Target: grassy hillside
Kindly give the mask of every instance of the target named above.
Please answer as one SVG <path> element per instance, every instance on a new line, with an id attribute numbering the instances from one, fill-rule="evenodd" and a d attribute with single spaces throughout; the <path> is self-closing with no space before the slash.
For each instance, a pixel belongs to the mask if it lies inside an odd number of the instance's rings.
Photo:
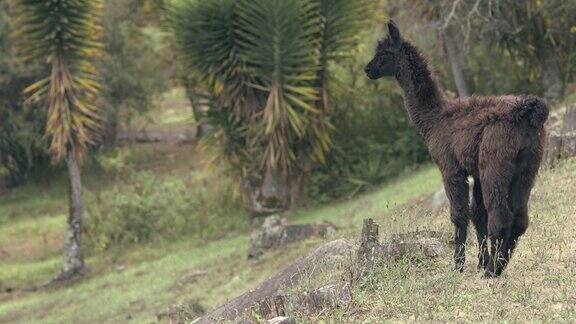
<path id="1" fill-rule="evenodd" d="M 449 254 L 439 260 L 415 264 L 405 261 L 385 269 L 368 279 L 369 286 L 355 289 L 355 306 L 337 317 L 329 316 L 329 319 L 360 320 L 375 322 L 382 319 L 430 321 L 487 321 L 526 322 L 531 321 L 572 322 L 576 320 L 576 220 L 576 205 L 573 200 L 576 192 L 576 160 L 564 162 L 555 170 L 542 171 L 531 200 L 531 226 L 523 238 L 511 263 L 502 278 L 491 280 L 483 279 L 475 270 L 477 248 L 474 233 L 469 236 L 467 267 L 463 275 L 451 271 L 452 264 Z M 447 214 L 431 219 L 432 227 L 447 228 Z"/>
<path id="2" fill-rule="evenodd" d="M 266 255 L 256 263 L 246 259 L 250 230 L 258 225 L 249 221 L 246 213 L 233 206 L 215 219 L 208 208 L 185 215 L 194 221 L 199 217 L 205 222 L 226 223 L 231 230 L 202 234 L 197 231 L 163 238 L 152 242 L 115 247 L 102 252 L 92 251 L 88 257 L 89 275 L 81 281 L 61 288 L 34 290 L 29 289 L 48 281 L 59 270 L 67 210 L 65 176 L 56 174 L 58 180 L 0 193 L 0 322 L 50 323 L 153 322 L 175 304 L 188 305 L 192 313 L 198 313 L 198 306 L 208 310 L 249 289 L 325 241 L 311 240 Z M 573 199 L 576 193 L 576 160 L 568 160 L 553 170 L 542 170 L 531 201 L 531 225 L 503 278 L 485 281 L 475 269 L 477 249 L 473 229 L 469 235 L 466 270 L 462 275 L 452 270 L 451 250 L 436 260 L 401 260 L 369 276 L 353 288 L 354 301 L 349 308 L 331 311 L 302 321 L 353 322 L 379 322 L 383 319 L 406 321 L 533 321 L 576 321 L 576 218 L 576 204 Z M 372 217 L 380 224 L 381 240 L 394 233 L 417 229 L 452 231 L 447 211 L 434 215 L 430 212 L 429 199 L 440 186 L 440 174 L 434 166 L 427 166 L 355 199 L 316 208 L 299 210 L 285 215 L 293 223 L 329 221 L 341 228 L 331 239 L 342 237 L 358 237 L 362 219 Z M 136 175 L 153 174 L 159 185 L 185 179 L 186 192 L 191 198 L 225 177 L 212 175 L 200 166 L 198 155 L 202 154 L 193 145 L 156 143 L 152 144 L 135 144 L 97 155 L 98 163 L 87 161 L 85 181 L 88 205 L 96 204 L 99 194 L 121 194 L 130 185 L 125 173 Z M 174 120 L 171 110 L 186 110 L 181 92 L 167 94 L 165 109 L 150 117 L 158 127 L 185 125 L 187 120 Z M 150 125 L 145 119 L 134 124 Z M 205 199 L 219 201 L 208 195 Z"/>
<path id="3" fill-rule="evenodd" d="M 401 260 L 366 279 L 365 283 L 354 288 L 354 303 L 349 309 L 336 311 L 310 320 L 378 322 L 382 319 L 405 320 L 475 321 L 495 320 L 526 321 L 531 320 L 572 321 L 576 319 L 576 235 L 574 231 L 576 208 L 573 198 L 576 191 L 576 179 L 573 173 L 576 161 L 572 159 L 554 170 L 542 172 L 533 196 L 531 217 L 532 225 L 523 239 L 510 267 L 501 279 L 483 280 L 475 269 L 476 246 L 471 232 L 466 271 L 462 274 L 453 272 L 450 253 L 432 261 Z M 150 322 L 174 304 L 195 302 L 209 309 L 252 287 L 323 241 L 313 240 L 292 246 L 286 250 L 270 253 L 256 264 L 246 260 L 249 231 L 241 231 L 217 240 L 202 242 L 192 237 L 170 242 L 137 246 L 127 251 L 111 251 L 93 256 L 88 261 L 92 269 L 88 278 L 69 286 L 50 290 L 5 292 L 0 295 L 0 322 Z M 45 206 L 41 213 L 15 218 L 3 217 L 0 229 L 0 250 L 4 253 L 0 269 L 0 286 L 17 288 L 48 280 L 57 269 L 60 259 L 58 251 L 60 234 L 64 227 L 63 211 L 55 207 L 63 202 L 57 190 L 39 195 L 31 189 L 25 189 L 2 199 L 2 212 L 19 208 L 23 211 L 37 210 L 33 206 Z M 373 192 L 353 200 L 311 210 L 305 210 L 287 215 L 292 222 L 313 222 L 328 220 L 342 227 L 335 237 L 357 236 L 362 218 L 373 217 L 380 223 L 383 237 L 415 227 L 451 231 L 447 212 L 432 216 L 425 201 L 440 185 L 439 175 L 435 168 L 427 167 Z"/>
<path id="4" fill-rule="evenodd" d="M 167 310 L 170 305 L 196 300 L 205 308 L 213 307 L 251 287 L 322 242 L 318 240 L 295 245 L 284 251 L 269 255 L 261 262 L 254 264 L 246 260 L 249 230 L 241 231 L 219 240 L 205 242 L 193 237 L 132 247 L 124 250 L 109 251 L 91 256 L 88 260 L 91 270 L 88 278 L 71 286 L 53 290 L 27 291 L 21 289 L 48 281 L 57 270 L 60 260 L 61 237 L 65 227 L 65 190 L 56 183 L 48 190 L 33 187 L 16 190 L 0 199 L 0 251 L 3 255 L 3 261 L 0 265 L 0 288 L 4 291 L 14 288 L 15 292 L 0 294 L 0 321 L 35 322 L 93 322 L 133 320 L 137 322 L 154 320 L 158 314 Z M 287 215 L 292 222 L 315 222 L 327 220 L 343 227 L 338 236 L 355 235 L 362 218 L 375 215 L 392 231 L 406 226 L 412 220 L 398 217 L 394 210 L 404 213 L 408 209 L 398 207 L 432 193 L 439 185 L 439 174 L 433 167 L 427 167 L 413 175 L 353 201 L 344 202 L 321 208 L 297 212 Z M 104 179 L 88 179 L 88 188 L 92 191 L 107 190 Z M 162 167 L 153 163 L 153 157 L 140 158 L 148 163 L 141 169 L 161 172 Z M 165 175 L 166 180 L 191 171 L 183 167 Z M 197 272 L 208 273 L 193 280 L 187 278 Z M 245 216 L 231 213 L 230 218 Z M 187 159 L 181 156 L 177 160 Z"/>

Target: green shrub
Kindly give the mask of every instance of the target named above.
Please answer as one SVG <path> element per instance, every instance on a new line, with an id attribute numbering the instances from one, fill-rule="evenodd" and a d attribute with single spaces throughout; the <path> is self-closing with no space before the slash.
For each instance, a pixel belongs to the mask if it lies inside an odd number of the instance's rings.
<path id="1" fill-rule="evenodd" d="M 4 180 L 8 186 L 19 186 L 30 180 L 41 180 L 52 171 L 49 157 L 46 153 L 46 144 L 42 136 L 45 123 L 45 112 L 32 104 L 25 104 L 24 89 L 38 79 L 41 69 L 37 64 L 18 64 L 18 58 L 13 55 L 12 40 L 9 36 L 12 32 L 9 22 L 11 13 L 7 2 L 0 2 L 0 169 L 3 169 L 0 180 Z"/>
<path id="2" fill-rule="evenodd" d="M 331 90 L 331 101 L 336 105 L 330 119 L 336 131 L 333 137 L 333 148 L 324 165 L 319 165 L 308 177 L 305 189 L 307 198 L 315 203 L 321 203 L 341 198 L 348 198 L 381 184 L 397 175 L 406 169 L 428 161 L 427 150 L 423 139 L 411 123 L 404 109 L 401 91 L 393 80 L 385 79 L 374 82 L 364 77 L 363 66 L 370 59 L 363 57 L 371 55 L 371 50 L 366 49 L 356 60 L 343 64 L 336 69 L 339 86 Z"/>
<path id="3" fill-rule="evenodd" d="M 98 194 L 91 198 L 87 215 L 86 234 L 89 247 L 93 250 L 100 251 L 111 247 L 162 240 L 172 240 L 184 236 L 191 236 L 202 240 L 219 237 L 231 231 L 242 228 L 247 225 L 249 219 L 233 196 L 230 184 L 219 179 L 186 179 L 162 180 L 148 173 L 141 173 L 131 176 L 127 183 L 116 187 L 111 190 Z"/>

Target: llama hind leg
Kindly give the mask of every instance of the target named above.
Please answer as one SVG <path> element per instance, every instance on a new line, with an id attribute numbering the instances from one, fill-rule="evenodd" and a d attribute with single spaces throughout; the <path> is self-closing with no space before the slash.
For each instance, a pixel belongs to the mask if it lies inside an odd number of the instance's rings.
<path id="1" fill-rule="evenodd" d="M 496 275 L 499 275 L 507 266 L 518 244 L 519 239 L 526 231 L 529 224 L 528 211 L 526 203 L 525 205 L 514 208 L 512 225 L 509 229 L 508 239 L 504 242 L 501 248 L 502 252 L 500 256 L 500 270 L 495 272 Z"/>
<path id="2" fill-rule="evenodd" d="M 518 244 L 519 239 L 526 231 L 528 227 L 529 223 L 528 213 L 526 207 L 517 210 L 514 214 L 514 220 L 512 226 L 510 230 L 510 236 L 507 245 L 504 250 L 505 251 L 503 263 L 503 269 L 507 266 Z"/>
<path id="3" fill-rule="evenodd" d="M 500 164 L 493 164 L 481 171 L 481 179 L 483 199 L 488 215 L 487 228 L 490 241 L 490 256 L 485 275 L 488 277 L 500 276 L 508 259 L 506 251 L 509 245 L 509 241 L 514 217 L 509 204 L 509 188 L 514 168 L 514 166 L 510 161 Z"/>
<path id="4" fill-rule="evenodd" d="M 477 269 L 482 270 L 487 267 L 489 259 L 488 247 L 487 218 L 488 217 L 486 209 L 484 205 L 480 179 L 475 177 L 474 181 L 471 208 L 471 218 L 476 230 L 479 251 L 478 254 L 478 262 Z"/>
<path id="5" fill-rule="evenodd" d="M 469 187 L 467 181 L 467 177 L 465 173 L 461 171 L 443 176 L 445 188 L 450 204 L 450 216 L 455 229 L 454 236 L 454 241 L 455 245 L 454 256 L 455 268 L 459 271 L 463 271 L 465 260 L 465 245 L 467 237 L 467 230 L 469 219 Z"/>
<path id="6" fill-rule="evenodd" d="M 525 233 L 529 225 L 528 206 L 529 197 L 535 180 L 540 161 L 534 154 L 521 152 L 516 159 L 520 161 L 514 177 L 510 186 L 510 204 L 513 214 L 513 221 L 510 233 L 510 239 L 506 248 L 505 261 L 505 267 L 517 246 L 519 238 Z"/>

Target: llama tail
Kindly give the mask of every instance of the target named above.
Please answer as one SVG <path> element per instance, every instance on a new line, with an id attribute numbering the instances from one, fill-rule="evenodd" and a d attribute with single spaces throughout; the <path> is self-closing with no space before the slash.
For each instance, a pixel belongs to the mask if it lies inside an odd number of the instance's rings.
<path id="1" fill-rule="evenodd" d="M 544 124 L 548 118 L 549 113 L 549 109 L 546 103 L 543 99 L 533 96 L 528 96 L 523 99 L 517 107 L 514 112 L 514 119 L 519 122 L 523 121 L 527 121 L 532 127 L 537 128 L 541 128 Z"/>

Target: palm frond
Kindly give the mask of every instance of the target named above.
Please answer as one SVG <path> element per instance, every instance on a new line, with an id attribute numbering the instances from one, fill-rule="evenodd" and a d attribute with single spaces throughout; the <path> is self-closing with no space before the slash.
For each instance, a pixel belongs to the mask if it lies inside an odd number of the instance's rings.
<path id="1" fill-rule="evenodd" d="M 15 29 L 14 36 L 16 47 L 22 61 L 44 61 L 50 68 L 51 74 L 25 89 L 30 101 L 44 102 L 48 108 L 47 117 L 46 134 L 50 139 L 50 151 L 56 160 L 62 160 L 71 149 L 81 157 L 89 145 L 97 141 L 100 128 L 100 117 L 97 106 L 93 104 L 100 89 L 96 69 L 92 63 L 93 59 L 99 56 L 103 45 L 97 41 L 101 32 L 100 17 L 102 6 L 101 0 L 55 0 L 51 1 L 35 0 L 14 0 L 16 15 L 14 21 Z"/>
<path id="2" fill-rule="evenodd" d="M 292 145 L 296 139 L 304 137 L 306 127 L 304 112 L 315 113 L 314 103 L 318 93 L 314 83 L 319 66 L 318 57 L 319 44 L 316 36 L 319 32 L 319 23 L 318 6 L 311 1 L 295 0 L 247 0 L 238 2 L 238 27 L 243 56 L 247 66 L 263 84 L 267 92 L 267 99 L 263 109 L 263 123 L 267 141 L 263 162 L 273 167 L 280 166 L 284 171 L 296 160 Z"/>
<path id="3" fill-rule="evenodd" d="M 245 162 L 252 163 L 257 155 L 261 165 L 249 167 L 258 170 L 262 165 L 287 171 L 305 154 L 321 163 L 332 146 L 331 138 L 333 128 L 329 120 L 327 93 L 329 63 L 349 55 L 358 43 L 358 34 L 368 0 L 173 0 L 170 10 L 170 26 L 179 55 L 190 69 L 198 72 L 212 87 L 217 104 L 215 108 L 222 114 L 229 109 L 237 116 L 233 119 L 245 125 L 247 132 L 226 132 L 231 136 L 245 136 L 239 141 L 226 141 L 230 143 L 243 143 L 247 146 L 242 150 L 236 145 L 232 146 L 239 151 L 250 152 L 251 158 Z M 231 125 L 221 119 L 223 129 Z"/>
<path id="4" fill-rule="evenodd" d="M 248 115 L 253 107 L 247 101 L 254 96 L 254 89 L 248 85 L 254 82 L 252 75 L 246 71 L 245 65 L 240 55 L 237 30 L 235 26 L 237 19 L 236 12 L 237 0 L 209 0 L 205 1 L 175 0 L 169 6 L 169 24 L 178 53 L 187 68 L 200 76 L 217 95 L 220 105 L 234 108 L 240 114 Z"/>

